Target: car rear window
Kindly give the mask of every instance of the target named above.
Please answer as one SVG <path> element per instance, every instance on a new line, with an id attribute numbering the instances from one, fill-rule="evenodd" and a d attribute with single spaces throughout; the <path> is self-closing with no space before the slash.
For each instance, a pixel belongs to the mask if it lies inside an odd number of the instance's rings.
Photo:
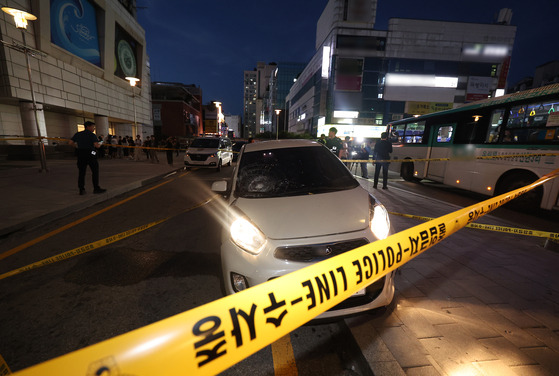
<path id="1" fill-rule="evenodd" d="M 251 198 L 278 197 L 323 193 L 356 188 L 359 184 L 343 164 L 334 154 L 324 147 L 313 146 L 262 150 L 251 152 L 245 152 L 242 156 L 238 169 L 235 193 L 236 197 Z"/>

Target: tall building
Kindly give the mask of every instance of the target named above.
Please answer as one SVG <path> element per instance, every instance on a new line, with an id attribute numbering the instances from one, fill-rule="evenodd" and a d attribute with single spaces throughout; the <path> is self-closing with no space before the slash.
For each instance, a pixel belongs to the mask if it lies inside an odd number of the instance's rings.
<path id="1" fill-rule="evenodd" d="M 256 68 L 252 71 L 244 71 L 244 115 L 245 133 L 242 137 L 251 137 L 259 133 L 263 133 L 266 129 L 267 123 L 267 116 L 264 112 L 266 96 L 271 75 L 275 70 L 278 64 L 274 63 L 267 64 L 263 62 L 258 62 Z"/>
<path id="2" fill-rule="evenodd" d="M 314 135 L 326 134 L 331 126 L 338 128 L 338 136 L 363 137 L 378 137 L 388 122 L 401 118 L 455 107 L 463 103 L 504 93 L 516 30 L 510 23 L 512 12 L 503 8 L 494 24 L 436 21 L 394 18 L 389 20 L 388 30 L 374 30 L 377 0 L 330 0 L 318 21 L 316 35 L 316 53 L 291 89 L 287 99 L 289 109 L 288 126 L 290 132 L 308 132 Z"/>
<path id="3" fill-rule="evenodd" d="M 252 137 L 256 132 L 256 111 L 257 89 L 257 74 L 256 69 L 252 71 L 244 71 L 244 80 L 243 109 L 244 129 L 242 133 L 242 137 Z"/>
<path id="4" fill-rule="evenodd" d="M 3 5 L 32 13 L 38 19 L 30 22 L 23 34 L 16 27 L 12 15 L 0 11 L 0 37 L 6 43 L 0 45 L 0 134 L 14 136 L 36 136 L 69 138 L 82 127 L 86 119 L 96 122 L 96 134 L 105 136 L 111 134 L 134 136 L 139 133 L 144 136 L 153 134 L 151 111 L 150 72 L 146 48 L 145 32 L 136 20 L 135 1 L 103 0 L 81 0 L 78 8 L 77 1 L 67 0 L 7 0 Z M 36 141 L 18 141 L 8 140 L 1 145 L 2 154 L 27 152 L 31 157 L 37 154 Z M 33 88 L 32 92 L 27 72 L 25 53 L 16 47 L 24 44 L 34 49 L 33 56 L 29 56 Z M 55 153 L 56 147 L 51 140 L 45 140 L 47 155 Z M 125 77 L 134 77 L 140 80 L 136 87 L 132 87 Z M 35 110 L 32 102 L 33 94 L 37 105 Z"/>
<path id="5" fill-rule="evenodd" d="M 262 110 L 266 126 L 265 131 L 276 132 L 276 126 L 281 131 L 285 130 L 284 124 L 285 116 L 287 108 L 285 100 L 291 87 L 304 69 L 306 65 L 305 63 L 287 62 L 279 62 L 270 77 L 267 87 L 267 91 L 264 95 L 265 100 L 265 104 Z M 279 114 L 276 114 L 276 110 L 279 110 Z"/>

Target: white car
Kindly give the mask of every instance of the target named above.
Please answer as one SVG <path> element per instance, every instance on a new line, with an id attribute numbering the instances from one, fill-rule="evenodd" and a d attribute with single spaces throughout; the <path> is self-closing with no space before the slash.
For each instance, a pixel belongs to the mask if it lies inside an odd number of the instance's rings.
<path id="1" fill-rule="evenodd" d="M 223 278 L 226 292 L 231 294 L 299 269 L 308 265 L 387 237 L 390 233 L 390 223 L 386 209 L 370 193 L 365 190 L 336 156 L 320 143 L 307 140 L 280 140 L 246 144 L 241 153 L 229 188 L 226 181 L 213 182 L 212 190 L 226 194 L 229 207 L 226 224 L 223 228 L 221 254 Z M 389 305 L 394 295 L 394 279 L 391 273 L 318 317 L 324 318 L 351 314 Z"/>
<path id="2" fill-rule="evenodd" d="M 194 139 L 186 151 L 184 159 L 185 166 L 190 167 L 213 168 L 220 172 L 222 165 L 231 165 L 233 158 L 232 146 L 231 142 L 228 138 L 216 137 L 201 137 Z"/>

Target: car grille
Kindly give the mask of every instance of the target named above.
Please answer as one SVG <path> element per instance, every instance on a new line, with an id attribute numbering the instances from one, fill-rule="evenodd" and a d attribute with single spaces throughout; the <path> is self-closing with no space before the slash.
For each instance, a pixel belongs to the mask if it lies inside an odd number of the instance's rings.
<path id="1" fill-rule="evenodd" d="M 279 247 L 275 249 L 274 254 L 275 258 L 287 261 L 304 262 L 316 262 L 341 254 L 369 243 L 367 239 L 363 238 L 346 241 L 309 245 L 293 246 Z"/>
<path id="2" fill-rule="evenodd" d="M 206 161 L 209 156 L 209 154 L 189 154 L 190 159 L 193 161 Z"/>

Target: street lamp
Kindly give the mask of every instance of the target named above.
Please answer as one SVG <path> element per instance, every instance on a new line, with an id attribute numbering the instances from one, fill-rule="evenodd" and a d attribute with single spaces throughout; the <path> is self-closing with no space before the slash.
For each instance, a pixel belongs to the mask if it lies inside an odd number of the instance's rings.
<path id="1" fill-rule="evenodd" d="M 281 111 L 280 109 L 276 109 L 275 111 L 276 115 L 276 140 L 280 139 L 279 138 L 279 115 Z"/>
<path id="2" fill-rule="evenodd" d="M 133 99 L 134 119 L 134 128 L 137 133 L 137 127 L 136 109 L 135 100 L 135 91 L 134 86 L 135 88 L 136 84 L 141 80 L 135 77 L 125 77 L 125 79 L 129 81 L 133 94 Z"/>
<path id="3" fill-rule="evenodd" d="M 216 107 L 218 111 L 217 116 L 217 120 L 218 134 L 221 135 L 222 135 L 222 131 L 221 126 L 224 122 L 224 116 L 222 112 L 222 102 L 216 101 L 213 102 Z"/>
<path id="4" fill-rule="evenodd" d="M 32 21 L 38 19 L 35 15 L 18 9 L 6 7 L 2 7 L 1 10 L 13 16 L 17 28 L 21 30 L 23 41 L 23 46 L 22 51 L 25 55 L 28 75 L 32 99 L 33 108 L 36 124 L 38 143 L 41 165 L 41 171 L 47 171 L 45 147 L 43 141 L 39 124 L 39 120 L 37 112 L 37 108 L 33 84 L 29 57 L 29 53 L 35 51 L 27 47 L 25 32 L 27 28 L 28 20 Z"/>

